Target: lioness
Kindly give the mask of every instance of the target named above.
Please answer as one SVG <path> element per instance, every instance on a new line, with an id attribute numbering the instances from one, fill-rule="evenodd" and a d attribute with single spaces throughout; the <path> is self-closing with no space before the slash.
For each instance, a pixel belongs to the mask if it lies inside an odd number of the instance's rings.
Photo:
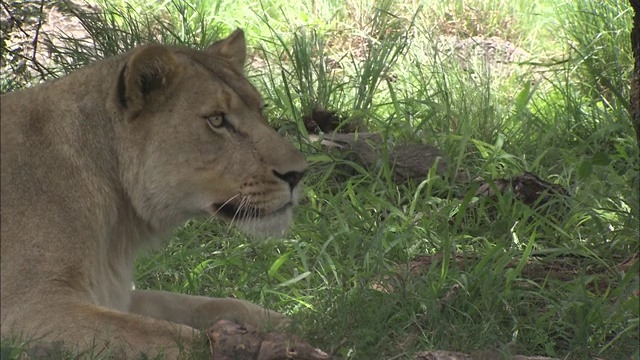
<path id="1" fill-rule="evenodd" d="M 172 359 L 179 357 L 178 345 L 188 345 L 202 328 L 224 318 L 259 326 L 266 321 L 283 322 L 284 316 L 244 301 L 193 296 L 166 292 L 130 290 L 136 253 L 164 238 L 187 219 L 214 215 L 232 221 L 247 231 L 256 234 L 281 234 L 290 224 L 300 190 L 300 181 L 307 166 L 302 154 L 270 127 L 263 116 L 263 100 L 243 74 L 247 46 L 241 29 L 203 51 L 179 47 L 149 44 L 92 65 L 62 78 L 1 96 L 1 337 L 17 336 L 64 343 L 80 350 L 122 347 L 122 356 L 134 357 L 143 352 L 152 355 L 162 352 Z"/>

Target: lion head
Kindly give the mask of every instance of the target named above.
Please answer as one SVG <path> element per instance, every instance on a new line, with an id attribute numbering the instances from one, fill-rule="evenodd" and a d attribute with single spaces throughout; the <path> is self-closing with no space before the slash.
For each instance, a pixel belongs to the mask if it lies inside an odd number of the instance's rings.
<path id="1" fill-rule="evenodd" d="M 246 57 L 246 45 L 243 32 L 237 29 L 233 34 L 201 51 L 161 45 L 148 45 L 132 51 L 119 76 L 117 90 L 113 100 L 116 110 L 120 113 L 119 136 L 121 169 L 124 189 L 139 216 L 156 228 L 170 228 L 190 218 L 215 215 L 232 222 L 248 233 L 262 235 L 280 234 L 291 224 L 292 212 L 300 195 L 300 182 L 307 165 L 300 152 L 269 126 L 263 113 L 264 103 L 257 91 L 244 76 L 243 69 Z"/>

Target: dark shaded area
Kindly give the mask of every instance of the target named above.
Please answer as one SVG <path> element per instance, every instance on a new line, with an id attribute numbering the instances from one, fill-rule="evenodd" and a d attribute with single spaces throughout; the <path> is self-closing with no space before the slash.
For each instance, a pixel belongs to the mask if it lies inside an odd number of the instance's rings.
<path id="1" fill-rule="evenodd" d="M 635 129 L 638 146 L 640 149 L 640 0 L 630 0 L 631 5 L 634 10 L 633 27 L 631 34 L 631 43 L 635 61 L 631 87 L 631 119 Z"/>
<path id="2" fill-rule="evenodd" d="M 519 200 L 531 207 L 535 208 L 546 204 L 555 197 L 560 196 L 565 197 L 569 195 L 567 191 L 560 185 L 548 183 L 532 173 L 527 172 L 507 179 L 497 179 L 490 182 L 482 182 L 475 195 L 495 198 L 498 192 L 502 194 L 511 193 Z"/>
<path id="3" fill-rule="evenodd" d="M 320 109 L 313 109 L 310 115 L 306 115 L 302 117 L 303 122 L 307 131 L 314 134 L 338 132 L 341 133 L 350 133 L 358 131 L 364 131 L 358 120 L 354 119 L 350 119 L 337 113 L 336 111 Z"/>
<path id="4" fill-rule="evenodd" d="M 330 111 L 313 109 L 310 116 L 306 115 L 302 118 L 306 129 L 309 133 L 313 133 L 317 134 L 321 132 L 325 133 L 332 132 L 337 129 L 340 124 L 343 120 L 338 116 L 336 112 Z"/>
<path id="5" fill-rule="evenodd" d="M 574 282 L 582 276 L 586 276 L 584 284 L 587 290 L 597 294 L 603 294 L 610 288 L 617 286 L 620 280 L 616 272 L 625 273 L 632 270 L 638 261 L 638 254 L 633 254 L 608 267 L 586 256 L 580 256 L 576 254 L 567 254 L 559 256 L 541 252 L 531 257 L 522 268 L 517 286 L 526 289 L 532 288 L 532 283 L 543 285 L 551 281 L 566 283 Z M 446 256 L 441 253 L 437 253 L 430 255 L 419 255 L 411 259 L 408 263 L 400 264 L 391 269 L 391 273 L 377 279 L 372 284 L 372 289 L 386 293 L 401 291 L 412 278 L 426 276 L 430 270 L 441 268 Z M 447 263 L 450 269 L 456 268 L 466 272 L 472 271 L 483 258 L 470 254 L 457 253 L 448 255 Z M 438 311 L 443 311 L 446 304 L 451 303 L 461 290 L 459 284 L 455 284 L 444 294 L 440 300 L 442 306 Z M 520 259 L 515 259 L 506 265 L 506 269 L 516 269 L 519 265 Z M 624 295 L 638 297 L 640 294 L 636 289 Z"/>
<path id="6" fill-rule="evenodd" d="M 562 221 L 571 211 L 568 191 L 560 185 L 547 182 L 530 172 L 526 172 L 509 178 L 496 179 L 481 181 L 474 195 L 479 198 L 483 198 L 487 200 L 470 206 L 468 215 L 475 219 L 478 215 L 477 208 L 484 206 L 488 219 L 492 222 L 498 220 L 505 209 L 517 206 L 518 203 L 523 204 L 533 210 L 539 215 L 555 222 Z M 536 217 L 532 214 L 523 219 L 530 223 Z"/>

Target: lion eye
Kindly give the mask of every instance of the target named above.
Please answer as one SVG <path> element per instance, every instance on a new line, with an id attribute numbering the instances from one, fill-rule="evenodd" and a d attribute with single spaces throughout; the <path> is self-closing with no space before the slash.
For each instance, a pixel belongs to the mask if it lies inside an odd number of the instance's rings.
<path id="1" fill-rule="evenodd" d="M 221 128 L 225 126 L 227 122 L 224 114 L 222 113 L 217 113 L 206 117 L 206 121 L 208 126 L 214 131 L 216 131 Z"/>

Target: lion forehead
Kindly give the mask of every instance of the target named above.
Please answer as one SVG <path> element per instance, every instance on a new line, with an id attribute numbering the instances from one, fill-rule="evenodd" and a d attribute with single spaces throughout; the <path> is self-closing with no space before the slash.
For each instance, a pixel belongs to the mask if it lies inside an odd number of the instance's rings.
<path id="1" fill-rule="evenodd" d="M 248 80 L 244 75 L 236 71 L 223 59 L 213 56 L 203 51 L 187 49 L 176 50 L 176 54 L 183 56 L 190 64 L 190 69 L 200 69 L 194 75 L 202 82 L 204 74 L 206 79 L 207 78 L 213 81 L 216 86 L 222 87 L 224 93 L 230 98 L 236 96 L 241 99 L 244 105 L 251 108 L 262 108 L 264 103 L 262 98 L 256 88 Z M 205 71 L 206 75 L 201 72 Z"/>

